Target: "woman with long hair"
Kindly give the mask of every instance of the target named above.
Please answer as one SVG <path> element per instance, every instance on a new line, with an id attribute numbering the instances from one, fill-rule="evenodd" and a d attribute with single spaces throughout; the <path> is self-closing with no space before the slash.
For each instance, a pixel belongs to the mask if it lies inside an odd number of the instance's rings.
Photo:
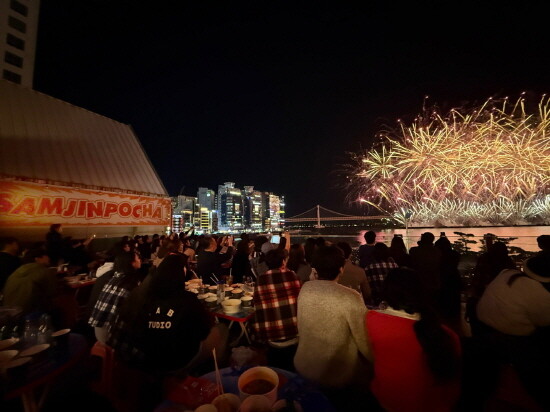
<path id="1" fill-rule="evenodd" d="M 306 262 L 304 247 L 300 244 L 291 244 L 289 252 L 289 257 L 287 262 L 286 267 L 296 273 L 302 284 L 310 280 L 310 276 L 312 271 L 311 265 Z"/>
<path id="2" fill-rule="evenodd" d="M 141 266 L 141 258 L 137 252 L 123 252 L 116 256 L 114 263 L 114 271 L 113 275 L 103 286 L 98 298 L 93 307 L 88 323 L 95 328 L 96 339 L 102 343 L 106 343 L 112 326 L 123 302 L 129 295 L 131 291 L 139 285 L 142 279 L 138 270 Z"/>
<path id="3" fill-rule="evenodd" d="M 429 300 L 417 272 L 407 268 L 396 268 L 389 272 L 384 283 L 381 296 L 386 305 L 386 309 L 368 312 L 366 318 L 366 326 L 374 361 L 374 377 L 371 384 L 371 390 L 383 408 L 392 411 L 452 411 L 460 395 L 460 344 L 458 336 L 440 322 L 434 311 L 428 304 Z"/>

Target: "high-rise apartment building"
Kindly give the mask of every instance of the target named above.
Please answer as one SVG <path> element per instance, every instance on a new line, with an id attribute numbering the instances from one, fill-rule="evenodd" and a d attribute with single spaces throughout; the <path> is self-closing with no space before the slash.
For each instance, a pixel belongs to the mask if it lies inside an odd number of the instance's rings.
<path id="1" fill-rule="evenodd" d="M 172 198 L 172 206 L 173 226 L 172 230 L 176 232 L 187 230 L 192 226 L 199 222 L 200 218 L 200 208 L 195 197 L 179 195 L 179 196 Z"/>
<path id="2" fill-rule="evenodd" d="M 244 202 L 244 218 L 245 228 L 253 231 L 258 232 L 263 230 L 263 219 L 264 211 L 262 205 L 262 193 L 258 191 L 254 191 L 253 186 L 245 186 L 244 195 L 245 193 Z"/>
<path id="3" fill-rule="evenodd" d="M 206 208 L 211 211 L 216 209 L 216 198 L 215 191 L 207 188 L 199 187 L 197 194 L 198 201 L 201 206 Z"/>
<path id="4" fill-rule="evenodd" d="M 225 182 L 224 185 L 219 185 L 218 190 L 217 202 L 218 216 L 218 227 L 220 231 L 239 231 L 244 229 L 244 198 L 242 189 L 235 188 L 235 184 L 232 182 Z"/>
<path id="5" fill-rule="evenodd" d="M 0 77 L 32 89 L 33 83 L 34 67 L 40 2 L 39 0 L 0 0 Z"/>

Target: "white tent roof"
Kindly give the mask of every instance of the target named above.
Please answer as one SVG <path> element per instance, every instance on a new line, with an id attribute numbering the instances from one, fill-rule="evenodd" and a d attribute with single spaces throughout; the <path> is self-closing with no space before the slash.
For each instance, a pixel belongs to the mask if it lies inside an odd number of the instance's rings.
<path id="1" fill-rule="evenodd" d="M 57 183 L 107 190 L 124 191 L 167 196 L 166 190 L 149 160 L 132 128 L 126 125 L 49 96 L 4 80 L 0 80 L 0 175 L 12 177 L 47 181 L 52 184 Z"/>

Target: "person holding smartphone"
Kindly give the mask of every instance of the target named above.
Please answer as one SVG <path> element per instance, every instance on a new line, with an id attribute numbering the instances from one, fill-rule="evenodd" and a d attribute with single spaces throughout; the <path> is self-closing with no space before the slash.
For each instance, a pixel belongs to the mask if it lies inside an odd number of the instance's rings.
<path id="1" fill-rule="evenodd" d="M 228 263 L 233 256 L 232 240 L 228 240 L 227 236 L 224 236 L 221 240 L 219 245 L 213 237 L 209 236 L 206 236 L 199 240 L 199 251 L 197 254 L 197 275 L 205 281 L 207 281 L 213 284 L 216 281 L 212 274 L 219 279 L 225 272 L 223 265 Z"/>

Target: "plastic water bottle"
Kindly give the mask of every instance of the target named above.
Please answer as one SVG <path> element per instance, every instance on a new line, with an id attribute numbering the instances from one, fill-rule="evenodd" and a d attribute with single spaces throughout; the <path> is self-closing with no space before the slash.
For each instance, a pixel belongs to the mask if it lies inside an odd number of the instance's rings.
<path id="1" fill-rule="evenodd" d="M 224 283 L 223 281 L 218 281 L 217 286 L 217 302 L 219 305 L 223 301 L 225 296 Z"/>
<path id="2" fill-rule="evenodd" d="M 25 320 L 25 324 L 23 334 L 24 345 L 28 347 L 35 345 L 37 342 L 37 331 L 36 327 L 30 318 L 26 318 Z"/>
<path id="3" fill-rule="evenodd" d="M 40 325 L 38 331 L 37 339 L 37 343 L 40 344 L 50 343 L 52 331 L 51 322 L 50 316 L 46 314 L 43 314 L 40 319 Z"/>

